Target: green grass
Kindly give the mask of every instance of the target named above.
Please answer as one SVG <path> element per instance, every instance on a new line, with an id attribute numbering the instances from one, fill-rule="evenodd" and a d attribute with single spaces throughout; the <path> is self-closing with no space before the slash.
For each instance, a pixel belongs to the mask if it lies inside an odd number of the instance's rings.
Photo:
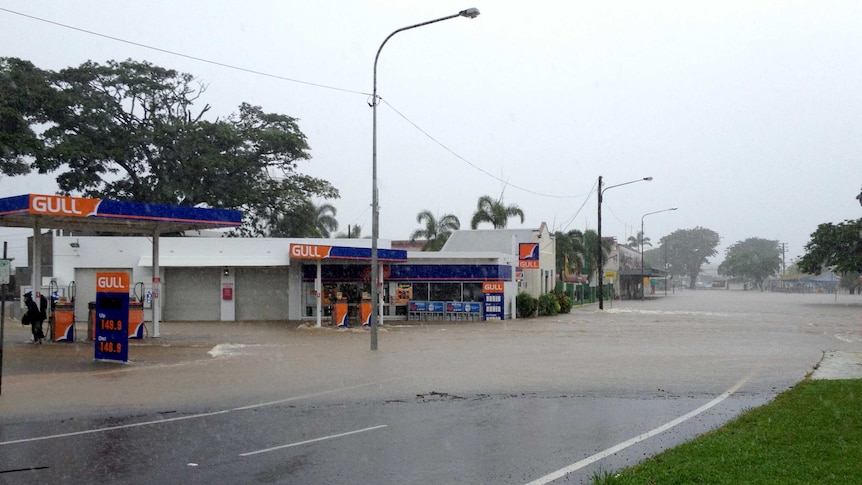
<path id="1" fill-rule="evenodd" d="M 772 484 L 790 485 L 829 484 L 844 485 L 862 483 L 862 380 L 836 380 L 832 381 L 804 381 L 776 397 L 774 401 L 762 407 L 748 411 L 725 426 L 632 467 L 612 473 L 603 472 L 594 476 L 595 485 Z"/>

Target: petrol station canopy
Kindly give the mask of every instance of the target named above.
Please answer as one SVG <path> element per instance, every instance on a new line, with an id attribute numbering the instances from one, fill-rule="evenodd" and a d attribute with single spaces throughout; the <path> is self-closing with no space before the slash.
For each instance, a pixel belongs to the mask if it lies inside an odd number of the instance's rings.
<path id="1" fill-rule="evenodd" d="M 189 207 L 100 199 L 38 194 L 25 194 L 0 199 L 0 226 L 13 227 L 35 227 L 64 229 L 74 231 L 126 234 L 143 234 L 148 235 L 214 228 L 235 227 L 241 225 L 241 212 L 234 210 Z"/>
<path id="2" fill-rule="evenodd" d="M 34 194 L 24 194 L 0 199 L 0 226 L 13 227 L 32 227 L 34 235 L 32 255 L 40 254 L 41 231 L 45 228 L 108 234 L 138 234 L 152 237 L 153 300 L 157 300 L 161 287 L 159 267 L 159 235 L 165 233 L 175 233 L 190 230 L 236 227 L 241 226 L 242 216 L 241 211 L 233 210 L 190 207 L 54 195 Z M 41 258 L 34 257 L 32 263 L 31 288 L 41 288 Z M 153 302 L 153 337 L 159 337 L 160 310 L 158 301 Z"/>

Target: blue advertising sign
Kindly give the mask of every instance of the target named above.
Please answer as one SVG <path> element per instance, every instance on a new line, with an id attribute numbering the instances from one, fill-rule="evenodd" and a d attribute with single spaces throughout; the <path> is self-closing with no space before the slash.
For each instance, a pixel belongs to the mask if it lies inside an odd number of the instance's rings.
<path id="1" fill-rule="evenodd" d="M 95 345 L 95 359 L 128 362 L 129 275 L 124 272 L 97 272 L 96 277 L 95 331 L 94 335 Z"/>

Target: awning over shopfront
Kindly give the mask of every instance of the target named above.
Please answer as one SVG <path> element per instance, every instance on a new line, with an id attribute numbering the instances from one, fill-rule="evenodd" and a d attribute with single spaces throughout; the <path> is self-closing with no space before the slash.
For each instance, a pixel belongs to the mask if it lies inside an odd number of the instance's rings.
<path id="1" fill-rule="evenodd" d="M 371 261 L 371 248 L 363 248 L 321 245 L 303 244 L 290 244 L 290 255 L 291 259 L 314 260 Z M 407 254 L 406 250 L 382 249 L 378 248 L 378 260 L 386 262 L 403 262 L 407 261 Z"/>

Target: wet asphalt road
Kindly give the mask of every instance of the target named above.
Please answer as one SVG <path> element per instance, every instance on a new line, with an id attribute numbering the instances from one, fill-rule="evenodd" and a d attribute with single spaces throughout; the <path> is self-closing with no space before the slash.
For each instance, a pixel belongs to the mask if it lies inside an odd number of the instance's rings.
<path id="1" fill-rule="evenodd" d="M 862 296 L 795 295 L 707 290 L 681 292 L 649 301 L 613 302 L 601 313 L 594 304 L 557 317 L 501 322 L 388 326 L 380 332 L 380 350 L 371 353 L 367 330 L 308 329 L 289 323 L 247 324 L 164 324 L 161 339 L 147 339 L 131 347 L 129 365 L 93 362 L 91 343 L 25 345 L 27 333 L 7 321 L 0 417 L 0 483 L 430 483 L 548 483 L 553 472 L 564 470 L 556 483 L 589 483 L 593 474 L 629 465 L 721 425 L 746 409 L 763 404 L 802 379 L 817 365 L 826 350 L 862 351 Z"/>

